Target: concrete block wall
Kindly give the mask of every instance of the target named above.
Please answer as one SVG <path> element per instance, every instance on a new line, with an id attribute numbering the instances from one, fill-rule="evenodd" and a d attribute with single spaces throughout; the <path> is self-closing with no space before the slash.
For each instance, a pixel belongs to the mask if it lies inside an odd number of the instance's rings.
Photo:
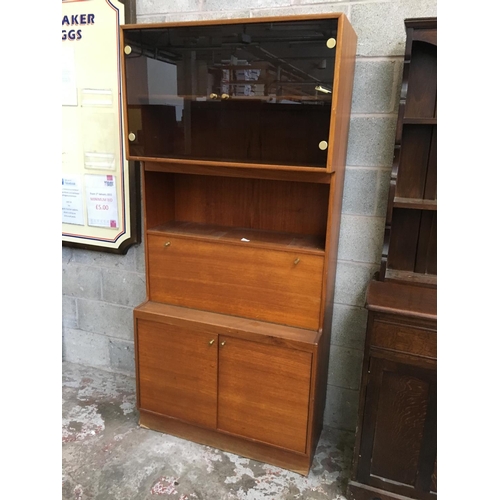
<path id="1" fill-rule="evenodd" d="M 136 0 L 137 23 L 273 16 L 333 12 L 343 12 L 348 16 L 358 36 L 358 45 L 342 214 L 328 385 L 327 400 L 324 422 L 328 427 L 355 431 L 367 314 L 363 307 L 366 287 L 373 274 L 379 267 L 400 89 L 405 41 L 404 18 L 437 16 L 437 0 L 364 0 L 342 1 L 301 0 Z M 63 359 L 113 371 L 134 374 L 132 309 L 145 299 L 143 244 L 134 246 L 124 257 L 91 251 L 63 248 L 62 256 L 63 306 Z"/>

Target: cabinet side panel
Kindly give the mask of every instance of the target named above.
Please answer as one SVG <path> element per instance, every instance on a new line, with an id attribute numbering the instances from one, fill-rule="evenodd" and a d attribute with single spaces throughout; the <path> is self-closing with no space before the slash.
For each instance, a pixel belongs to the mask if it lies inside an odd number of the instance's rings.
<path id="1" fill-rule="evenodd" d="M 402 138 L 399 169 L 398 169 L 396 189 L 396 196 L 406 198 L 416 198 L 420 199 L 424 198 L 424 194 L 428 167 L 429 154 L 431 146 L 433 133 L 433 126 L 427 125 L 404 125 Z"/>
<path id="2" fill-rule="evenodd" d="M 334 80 L 334 94 L 332 104 L 332 110 L 330 130 L 330 138 L 328 152 L 328 163 L 330 171 L 338 171 L 345 168 L 350 121 L 355 63 L 357 40 L 357 36 L 344 14 L 339 18 L 339 31 Z"/>
<path id="3" fill-rule="evenodd" d="M 328 155 L 329 170 L 334 172 L 330 180 L 330 190 L 328 206 L 328 217 L 325 250 L 325 264 L 323 282 L 321 318 L 320 327 L 326 336 L 325 345 L 329 351 L 337 261 L 339 236 L 348 138 L 349 131 L 357 40 L 357 36 L 345 15 L 341 15 L 339 19 L 339 43 L 337 47 L 337 57 L 335 66 L 334 95 L 330 132 Z M 328 371 L 328 354 L 319 352 L 319 360 L 324 374 Z M 318 404 L 318 418 L 322 420 L 324 405 L 324 397 L 320 397 Z"/>
<path id="4" fill-rule="evenodd" d="M 405 118 L 430 118 L 436 116 L 437 83 L 437 46 L 429 43 L 418 41 L 414 41 L 412 45 L 412 51 L 408 84 L 408 90 L 405 114 Z"/>
<path id="5" fill-rule="evenodd" d="M 173 174 L 168 174 L 156 172 L 144 171 L 144 190 L 146 214 L 146 221 L 145 230 L 149 229 L 169 221 L 174 220 L 175 215 L 174 213 L 175 199 L 174 178 Z"/>

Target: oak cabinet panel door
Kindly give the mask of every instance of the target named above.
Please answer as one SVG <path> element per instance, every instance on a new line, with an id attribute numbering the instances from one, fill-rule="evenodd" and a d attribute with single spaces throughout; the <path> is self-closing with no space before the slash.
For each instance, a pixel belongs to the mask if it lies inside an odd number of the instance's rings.
<path id="1" fill-rule="evenodd" d="M 396 493 L 414 498 L 426 498 L 434 486 L 435 464 L 437 452 L 436 433 L 436 371 L 373 357 L 370 364 L 370 374 L 367 387 L 365 415 L 362 433 L 358 479 L 365 484 L 377 487 L 387 483 L 387 488 Z"/>
<path id="2" fill-rule="evenodd" d="M 139 377 L 139 408 L 215 429 L 216 423 L 217 379 L 217 339 L 213 334 L 191 331 L 186 328 L 158 323 L 146 320 L 138 320 L 137 346 Z"/>
<path id="3" fill-rule="evenodd" d="M 219 337 L 219 380 L 218 429 L 243 436 L 291 450 L 304 453 L 306 448 L 312 354 L 289 348 L 226 337 Z"/>

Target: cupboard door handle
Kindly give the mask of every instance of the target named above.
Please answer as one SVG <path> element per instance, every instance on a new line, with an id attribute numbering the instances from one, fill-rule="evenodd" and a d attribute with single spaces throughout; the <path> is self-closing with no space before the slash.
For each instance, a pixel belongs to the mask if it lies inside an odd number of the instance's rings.
<path id="1" fill-rule="evenodd" d="M 128 137 L 131 142 L 135 141 L 136 137 L 136 135 L 135 134 L 131 132 L 132 133 L 129 133 Z"/>
<path id="2" fill-rule="evenodd" d="M 221 95 L 221 98 L 225 100 L 229 99 L 230 96 L 228 94 L 224 93 Z"/>
<path id="3" fill-rule="evenodd" d="M 221 346 L 224 346 L 226 343 L 226 341 L 222 341 L 221 344 Z"/>
<path id="4" fill-rule="evenodd" d="M 166 247 L 170 246 L 172 244 L 170 243 L 172 242 L 168 241 L 163 245 Z"/>
<path id="5" fill-rule="evenodd" d="M 210 346 L 214 344 L 215 340 L 216 339 L 213 339 L 209 341 L 209 344 Z"/>
<path id="6" fill-rule="evenodd" d="M 324 150 L 323 151 L 327 149 L 328 145 L 327 141 L 324 141 L 324 140 L 320 142 L 318 146 L 320 150 Z"/>
<path id="7" fill-rule="evenodd" d="M 131 54 L 132 50 L 131 46 L 127 45 L 124 48 L 124 53 L 127 55 Z"/>
<path id="8" fill-rule="evenodd" d="M 300 258 L 296 258 L 294 262 L 294 265 L 296 265 L 300 262 Z"/>
<path id="9" fill-rule="evenodd" d="M 210 96 L 211 99 L 215 99 L 219 96 L 215 93 L 211 93 Z"/>

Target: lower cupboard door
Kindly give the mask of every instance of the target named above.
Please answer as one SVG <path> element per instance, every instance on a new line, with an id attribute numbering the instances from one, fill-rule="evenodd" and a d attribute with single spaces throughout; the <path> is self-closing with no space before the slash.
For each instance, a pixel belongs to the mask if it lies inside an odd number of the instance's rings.
<path id="1" fill-rule="evenodd" d="M 214 335 L 202 332 L 197 332 L 178 326 L 172 326 L 147 320 L 138 320 L 137 329 L 137 343 L 139 390 L 139 409 L 147 410 L 214 429 L 216 425 L 217 377 L 217 339 Z"/>
<path id="2" fill-rule="evenodd" d="M 307 430 L 309 407 L 312 354 L 304 351 L 227 337 L 219 337 L 219 376 L 218 429 L 298 452 L 305 453 L 307 441 Z"/>

